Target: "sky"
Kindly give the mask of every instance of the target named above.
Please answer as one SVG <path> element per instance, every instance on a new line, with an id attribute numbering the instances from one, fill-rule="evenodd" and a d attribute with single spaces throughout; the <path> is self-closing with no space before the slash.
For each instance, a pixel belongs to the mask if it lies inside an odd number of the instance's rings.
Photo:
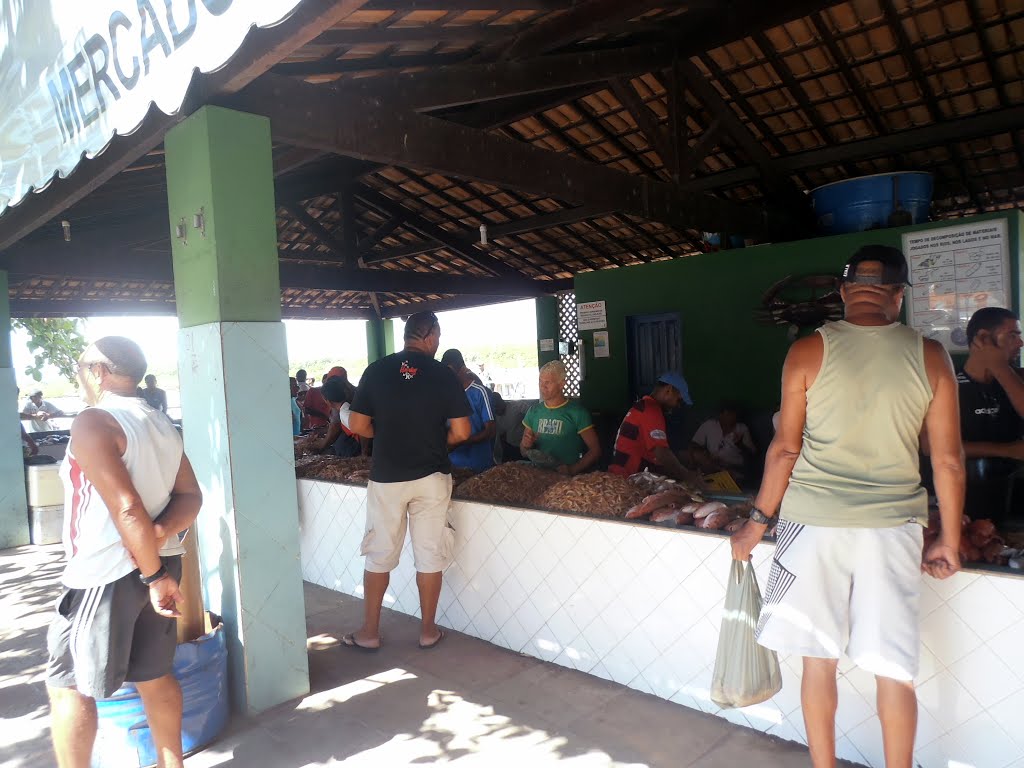
<path id="1" fill-rule="evenodd" d="M 458 347 L 478 347 L 489 343 L 494 345 L 535 343 L 536 337 L 535 305 L 533 299 L 484 307 L 439 313 L 442 330 L 441 348 Z M 105 317 L 86 319 L 82 324 L 84 337 L 89 342 L 108 335 L 122 335 L 133 339 L 142 347 L 152 370 L 170 370 L 177 366 L 177 319 L 173 317 Z M 324 358 L 333 355 L 357 356 L 365 353 L 365 322 L 358 320 L 285 320 L 285 326 L 290 361 L 299 361 Z M 18 381 L 23 391 L 35 384 L 23 374 L 24 368 L 33 361 L 23 334 L 16 332 L 12 334 L 12 352 Z M 58 376 L 52 369 L 44 377 L 44 381 Z M 401 320 L 396 320 L 396 334 L 401 334 Z"/>

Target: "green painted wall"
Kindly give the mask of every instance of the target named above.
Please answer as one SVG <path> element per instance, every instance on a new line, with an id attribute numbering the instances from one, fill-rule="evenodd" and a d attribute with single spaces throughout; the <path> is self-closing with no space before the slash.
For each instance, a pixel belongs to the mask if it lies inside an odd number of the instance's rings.
<path id="1" fill-rule="evenodd" d="M 773 408 L 778 404 L 781 366 L 789 346 L 786 326 L 763 326 L 752 317 L 766 289 L 789 274 L 839 273 L 847 257 L 863 244 L 880 243 L 900 247 L 902 232 L 949 226 L 957 222 L 941 222 L 705 254 L 679 260 L 580 274 L 575 281 L 576 302 L 606 300 L 611 358 L 593 359 L 592 331 L 580 333 L 587 343 L 587 376 L 582 385 L 582 400 L 592 410 L 621 414 L 630 402 L 626 353 L 626 317 L 675 311 L 681 315 L 684 370 L 697 409 L 712 409 L 722 399 L 734 399 L 752 408 Z M 1020 307 L 1021 230 L 1024 214 L 1016 211 L 972 217 L 970 221 L 1007 218 L 1015 308 Z"/>
<path id="2" fill-rule="evenodd" d="M 535 299 L 536 322 L 538 342 L 538 365 L 542 366 L 551 361 L 559 359 L 557 351 L 559 334 L 558 327 L 558 302 L 555 297 L 548 296 Z M 540 339 L 552 339 L 554 343 L 554 351 L 548 352 L 540 351 L 539 344 Z"/>
<path id="3" fill-rule="evenodd" d="M 167 181 L 176 299 L 182 328 L 213 322 L 281 320 L 276 223 L 269 119 L 207 105 L 166 135 Z M 205 236 L 193 226 L 193 217 L 202 207 L 206 222 Z M 176 237 L 175 227 L 184 218 L 187 236 L 185 243 Z"/>

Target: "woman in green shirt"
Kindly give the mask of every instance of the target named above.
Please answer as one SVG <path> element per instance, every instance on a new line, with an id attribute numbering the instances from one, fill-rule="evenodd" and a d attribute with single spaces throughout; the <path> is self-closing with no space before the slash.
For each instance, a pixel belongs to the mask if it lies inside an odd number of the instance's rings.
<path id="1" fill-rule="evenodd" d="M 520 447 L 524 455 L 536 463 L 554 465 L 561 474 L 574 475 L 590 470 L 600 458 L 601 452 L 599 441 L 588 411 L 579 403 L 568 399 L 564 393 L 566 373 L 564 364 L 554 360 L 541 367 L 539 376 L 540 402 L 529 409 L 523 420 L 524 432 Z"/>

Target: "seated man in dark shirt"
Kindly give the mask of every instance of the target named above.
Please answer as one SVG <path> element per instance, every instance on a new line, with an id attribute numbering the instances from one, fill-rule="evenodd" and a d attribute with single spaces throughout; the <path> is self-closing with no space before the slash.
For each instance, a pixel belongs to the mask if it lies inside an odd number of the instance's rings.
<path id="1" fill-rule="evenodd" d="M 967 460 L 968 482 L 965 512 L 973 518 L 1000 518 L 1005 514 L 1008 476 L 1021 467 L 1024 460 L 1024 381 L 1015 365 L 1022 345 L 1021 328 L 1016 314 L 1005 308 L 989 307 L 978 310 L 971 318 L 967 329 L 969 356 L 957 376 L 960 403 L 961 435 Z"/>

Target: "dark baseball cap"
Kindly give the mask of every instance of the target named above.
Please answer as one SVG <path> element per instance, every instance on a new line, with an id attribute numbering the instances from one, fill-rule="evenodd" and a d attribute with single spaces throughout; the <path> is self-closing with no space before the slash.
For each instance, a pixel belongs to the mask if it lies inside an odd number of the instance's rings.
<path id="1" fill-rule="evenodd" d="M 894 247 L 874 244 L 861 247 L 850 259 L 845 265 L 842 275 L 843 282 L 880 285 L 900 285 L 909 283 L 909 278 L 907 262 L 902 252 Z M 865 262 L 880 262 L 882 266 L 882 275 L 858 275 L 858 266 Z"/>

